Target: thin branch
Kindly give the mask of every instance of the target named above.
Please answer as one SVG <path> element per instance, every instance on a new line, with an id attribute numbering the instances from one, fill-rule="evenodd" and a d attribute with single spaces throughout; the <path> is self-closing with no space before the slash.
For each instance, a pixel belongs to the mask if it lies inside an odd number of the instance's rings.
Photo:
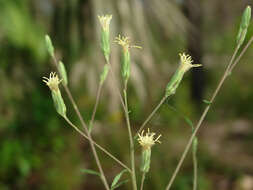
<path id="1" fill-rule="evenodd" d="M 132 172 L 131 175 L 132 179 L 133 187 L 134 190 L 137 190 L 136 176 L 135 171 L 135 163 L 134 148 L 134 144 L 132 135 L 130 122 L 129 115 L 128 107 L 127 96 L 127 83 L 125 83 L 124 92 L 124 100 L 126 112 L 125 110 L 125 116 L 127 124 L 127 127 L 129 136 L 130 148 L 130 152 L 131 168 Z"/>
<path id="2" fill-rule="evenodd" d="M 143 190 L 145 178 L 145 174 L 147 173 L 143 172 L 142 177 L 140 190 Z"/>
<path id="3" fill-rule="evenodd" d="M 95 142 L 93 140 L 94 145 L 110 157 L 119 164 L 123 167 L 128 170 L 129 173 L 131 173 L 131 169 L 129 168 L 119 160 L 110 153 L 104 148 Z M 72 126 L 74 129 L 75 130 L 82 136 L 88 140 L 89 140 L 89 137 L 85 134 L 76 126 L 66 117 L 67 118 L 64 118 L 70 126 Z"/>
<path id="4" fill-rule="evenodd" d="M 93 110 L 91 119 L 89 125 L 89 130 L 90 134 L 93 127 L 94 120 L 98 105 L 100 99 L 101 91 L 103 84 L 102 82 L 102 84 L 100 83 L 97 91 L 96 100 Z"/>
<path id="5" fill-rule="evenodd" d="M 210 104 L 208 105 L 207 105 L 201 116 L 189 141 L 188 142 L 186 147 L 184 151 L 172 176 L 167 186 L 166 185 L 166 190 L 169 190 L 171 187 L 176 177 L 178 172 L 181 167 L 184 160 L 192 144 L 193 140 L 197 133 L 210 108 L 211 106 L 211 104 Z M 223 75 L 214 92 L 210 101 L 212 104 L 221 88 L 224 82 L 227 77 L 233 71 L 230 69 L 237 65 L 232 65 L 239 48 L 238 44 L 237 46 Z M 238 63 L 240 59 L 244 54 L 250 45 L 253 41 L 253 37 L 251 37 L 251 38 L 247 44 L 243 49 L 235 63 L 236 64 Z"/>
<path id="6" fill-rule="evenodd" d="M 88 135 L 88 139 L 94 156 L 97 166 L 101 175 L 101 179 L 104 185 L 107 190 L 110 190 L 108 183 L 105 177 L 104 171 L 103 170 L 99 159 L 95 148 L 94 145 L 91 135 L 88 130 L 88 128 L 84 121 L 78 108 L 68 87 L 67 85 L 63 85 L 64 88 L 73 106 L 75 111 L 78 116 L 85 131 Z M 54 63 L 58 71 L 59 71 L 57 66 L 58 64 L 58 63 L 55 56 L 53 56 Z"/>

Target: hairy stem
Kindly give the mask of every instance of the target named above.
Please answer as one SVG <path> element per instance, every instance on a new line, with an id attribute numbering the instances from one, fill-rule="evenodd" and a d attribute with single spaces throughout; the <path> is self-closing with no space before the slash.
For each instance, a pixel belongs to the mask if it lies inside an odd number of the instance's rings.
<path id="1" fill-rule="evenodd" d="M 166 190 L 169 190 L 171 187 L 178 173 L 187 154 L 188 153 L 193 141 L 193 140 L 197 133 L 210 108 L 212 104 L 208 104 L 210 105 L 207 105 L 203 112 L 191 137 L 188 142 L 184 151 L 176 167 L 175 171 L 174 171 L 170 180 L 167 186 L 166 185 Z M 235 57 L 239 49 L 239 48 L 238 44 L 237 46 L 224 73 L 215 90 L 211 98 L 210 102 L 213 103 L 213 102 L 221 88 L 225 80 L 232 70 L 230 69 L 232 68 L 238 63 L 240 59 L 244 54 L 253 40 L 253 37 L 251 37 L 251 38 L 238 57 L 238 59 L 234 62 Z M 233 66 L 233 62 L 236 63 Z"/>

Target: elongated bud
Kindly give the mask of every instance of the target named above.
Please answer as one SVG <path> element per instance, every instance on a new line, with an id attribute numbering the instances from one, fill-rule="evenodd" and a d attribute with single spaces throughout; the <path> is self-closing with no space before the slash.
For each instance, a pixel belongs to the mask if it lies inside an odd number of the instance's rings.
<path id="1" fill-rule="evenodd" d="M 56 108 L 56 110 L 58 113 L 59 114 L 63 117 L 66 117 L 66 108 L 63 98 L 62 98 L 60 90 L 56 91 L 51 91 L 52 96 L 55 108 Z"/>
<path id="2" fill-rule="evenodd" d="M 122 69 L 121 73 L 125 83 L 127 83 L 128 80 L 130 76 L 130 48 L 137 48 L 141 49 L 141 47 L 140 46 L 130 45 L 130 41 L 129 37 L 125 37 L 120 35 L 117 37 L 116 37 L 114 42 L 115 42 L 122 46 Z"/>
<path id="3" fill-rule="evenodd" d="M 150 168 L 151 158 L 151 149 L 144 149 L 146 150 L 142 150 L 141 166 L 140 168 L 141 172 L 145 172 L 146 173 L 148 172 Z"/>
<path id="4" fill-rule="evenodd" d="M 175 94 L 178 87 L 183 78 L 184 74 L 190 69 L 194 67 L 198 67 L 202 65 L 198 64 L 192 64 L 193 60 L 192 60 L 191 56 L 187 55 L 183 53 L 184 54 L 179 54 L 180 58 L 180 64 L 179 66 L 172 77 L 170 81 L 167 85 L 165 94 L 167 98 L 168 97 L 174 94 Z"/>
<path id="5" fill-rule="evenodd" d="M 62 83 L 65 85 L 69 84 L 68 83 L 68 79 L 66 70 L 64 65 L 62 61 L 59 61 L 58 66 L 57 64 L 58 70 L 62 78 Z"/>
<path id="6" fill-rule="evenodd" d="M 102 85 L 107 77 L 108 73 L 108 72 L 110 68 L 108 64 L 105 64 L 103 70 L 103 71 L 100 76 L 100 84 Z"/>
<path id="7" fill-rule="evenodd" d="M 56 73 L 51 72 L 49 78 L 45 77 L 43 77 L 43 83 L 44 81 L 49 88 L 50 88 L 52 97 L 53 99 L 54 105 L 56 109 L 56 110 L 61 116 L 66 117 L 66 107 L 59 88 L 59 85 L 62 80 L 59 80 L 58 75 L 57 77 Z"/>
<path id="8" fill-rule="evenodd" d="M 237 43 L 240 47 L 242 45 L 245 39 L 247 32 L 248 27 L 250 23 L 251 17 L 251 7 L 249 6 L 248 5 L 245 9 L 243 14 L 242 17 L 239 30 L 237 37 Z"/>
<path id="9" fill-rule="evenodd" d="M 148 132 L 144 135 L 144 131 L 143 130 L 141 134 L 138 134 L 138 139 L 139 143 L 142 147 L 142 154 L 141 165 L 140 169 L 141 171 L 146 173 L 148 172 L 150 168 L 151 158 L 151 148 L 156 142 L 161 143 L 159 140 L 159 138 L 162 136 L 160 135 L 155 139 L 154 140 L 155 133 L 151 133 L 149 129 L 148 128 Z"/>
<path id="10" fill-rule="evenodd" d="M 45 35 L 45 40 L 47 49 L 51 57 L 52 56 L 53 58 L 54 54 L 54 48 L 51 40 L 49 36 L 50 35 Z"/>
<path id="11" fill-rule="evenodd" d="M 110 32 L 109 28 L 110 22 L 112 18 L 112 15 L 104 15 L 102 16 L 98 16 L 102 29 L 101 32 L 101 48 L 107 62 L 109 62 L 110 54 Z"/>

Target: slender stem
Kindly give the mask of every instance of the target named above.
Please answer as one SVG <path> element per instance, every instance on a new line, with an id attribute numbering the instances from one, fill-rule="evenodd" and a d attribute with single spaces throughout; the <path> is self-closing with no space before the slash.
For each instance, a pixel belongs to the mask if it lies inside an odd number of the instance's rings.
<path id="1" fill-rule="evenodd" d="M 198 176 L 197 171 L 198 173 L 198 166 L 197 155 L 197 151 L 192 150 L 194 151 L 192 151 L 193 161 L 194 172 L 193 181 L 193 190 L 197 190 L 197 186 Z"/>
<path id="2" fill-rule="evenodd" d="M 88 139 L 94 156 L 97 166 L 101 175 L 101 179 L 104 185 L 107 190 L 110 190 L 107 180 L 106 181 L 105 175 L 103 170 L 99 159 L 95 148 L 94 145 L 91 135 L 88 130 L 88 128 L 84 121 L 78 108 L 68 87 L 67 85 L 63 85 L 66 92 L 77 114 L 85 131 L 88 135 Z M 53 59 L 56 67 L 58 69 L 57 65 L 58 63 L 54 55 Z"/>
<path id="3" fill-rule="evenodd" d="M 94 145 L 110 157 L 114 160 L 120 165 L 126 169 L 131 173 L 131 169 L 129 168 L 119 160 L 115 157 L 109 152 L 104 148 L 98 144 L 94 141 L 93 140 Z M 64 118 L 70 126 L 74 128 L 74 130 L 75 130 L 82 136 L 88 140 L 89 140 L 89 137 L 84 133 L 76 126 L 66 117 Z"/>
<path id="4" fill-rule="evenodd" d="M 146 119 L 141 126 L 135 135 L 135 139 L 137 137 L 138 133 L 140 133 L 143 129 L 153 116 L 158 110 L 167 98 L 168 97 L 164 96 L 163 97 L 155 108 L 151 113 Z"/>
<path id="5" fill-rule="evenodd" d="M 129 115 L 127 99 L 127 85 L 125 82 L 124 93 L 124 98 L 126 113 L 125 111 L 125 116 L 127 124 L 128 132 L 129 136 L 130 148 L 130 152 L 131 168 L 132 172 L 131 175 L 133 187 L 133 190 L 137 190 L 136 176 L 135 171 L 135 165 L 134 148 L 134 144 L 132 135 L 130 122 Z"/>
<path id="6" fill-rule="evenodd" d="M 190 148 L 194 138 L 196 135 L 200 127 L 208 112 L 210 108 L 211 104 L 210 104 L 208 105 L 207 105 L 200 118 L 190 139 L 189 140 L 183 153 L 171 178 L 167 186 L 166 185 L 166 190 L 169 190 L 171 187 L 176 177 L 178 172 L 181 167 L 184 160 Z M 227 67 L 218 85 L 215 90 L 210 101 L 212 104 L 225 80 L 229 74 L 231 71 L 232 73 L 231 67 L 235 58 L 236 55 L 239 49 L 239 48 L 238 44 Z M 248 48 L 249 46 L 253 41 L 253 37 L 251 37 L 251 38 L 247 44 L 243 49 L 238 58 L 241 58 L 244 54 Z M 235 63 L 237 64 L 238 63 L 240 59 L 237 59 Z M 235 66 L 234 64 L 232 68 Z"/>
<path id="7" fill-rule="evenodd" d="M 145 174 L 147 173 L 143 172 L 142 177 L 141 183 L 141 187 L 140 190 L 144 190 L 143 189 L 145 178 Z"/>
<path id="8" fill-rule="evenodd" d="M 89 132 L 90 134 L 93 128 L 93 124 L 94 120 L 98 105 L 100 99 L 101 91 L 103 84 L 104 83 L 100 83 L 97 91 L 96 100 L 93 110 L 91 119 L 89 124 L 90 126 L 89 125 L 90 129 L 89 127 Z"/>

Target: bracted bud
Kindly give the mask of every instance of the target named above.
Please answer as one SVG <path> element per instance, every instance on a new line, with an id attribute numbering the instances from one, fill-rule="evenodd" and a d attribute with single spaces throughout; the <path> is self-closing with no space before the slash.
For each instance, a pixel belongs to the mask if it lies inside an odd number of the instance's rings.
<path id="1" fill-rule="evenodd" d="M 54 55 L 54 47 L 52 43 L 51 38 L 50 39 L 49 35 L 45 35 L 45 39 L 47 51 L 48 51 L 51 57 L 55 56 Z"/>
<path id="2" fill-rule="evenodd" d="M 109 62 L 110 54 L 110 30 L 108 29 L 110 29 L 109 25 L 110 27 L 110 22 L 112 18 L 112 15 L 101 15 L 103 16 L 98 16 L 102 29 L 101 34 L 101 48 L 105 57 L 106 61 Z"/>
<path id="3" fill-rule="evenodd" d="M 154 140 L 155 133 L 151 133 L 149 129 L 148 128 L 148 132 L 144 135 L 144 129 L 141 134 L 138 134 L 138 139 L 139 143 L 142 147 L 142 157 L 140 170 L 145 173 L 147 173 L 148 172 L 150 168 L 151 158 L 151 148 L 156 142 L 161 143 L 159 140 L 159 138 L 162 136 L 160 135 L 155 139 Z"/>
<path id="4" fill-rule="evenodd" d="M 239 31 L 237 37 L 237 43 L 240 47 L 242 45 L 245 39 L 247 32 L 248 27 L 250 23 L 251 17 L 251 7 L 249 6 L 247 6 L 243 13 L 240 25 Z"/>
<path id="5" fill-rule="evenodd" d="M 129 37 L 125 37 L 120 35 L 117 37 L 116 37 L 114 42 L 117 43 L 122 46 L 122 76 L 124 80 L 124 81 L 126 84 L 130 76 L 130 53 L 129 49 L 132 48 L 137 48 L 141 49 L 141 47 L 139 46 L 134 45 L 130 45 L 130 41 Z"/>
<path id="6" fill-rule="evenodd" d="M 180 64 L 176 71 L 172 77 L 170 81 L 167 85 L 165 94 L 167 98 L 168 97 L 176 93 L 176 91 L 185 73 L 190 69 L 194 67 L 199 67 L 202 65 L 198 64 L 192 64 L 193 61 L 190 55 L 187 55 L 183 53 L 184 54 L 179 54 L 180 58 Z"/>
<path id="7" fill-rule="evenodd" d="M 56 110 L 61 116 L 66 117 L 66 107 L 59 88 L 59 85 L 62 80 L 59 80 L 59 79 L 56 73 L 51 72 L 49 78 L 45 77 L 43 77 L 43 82 L 45 82 L 48 87 L 49 85 L 49 87 L 51 91 L 52 96 Z"/>

